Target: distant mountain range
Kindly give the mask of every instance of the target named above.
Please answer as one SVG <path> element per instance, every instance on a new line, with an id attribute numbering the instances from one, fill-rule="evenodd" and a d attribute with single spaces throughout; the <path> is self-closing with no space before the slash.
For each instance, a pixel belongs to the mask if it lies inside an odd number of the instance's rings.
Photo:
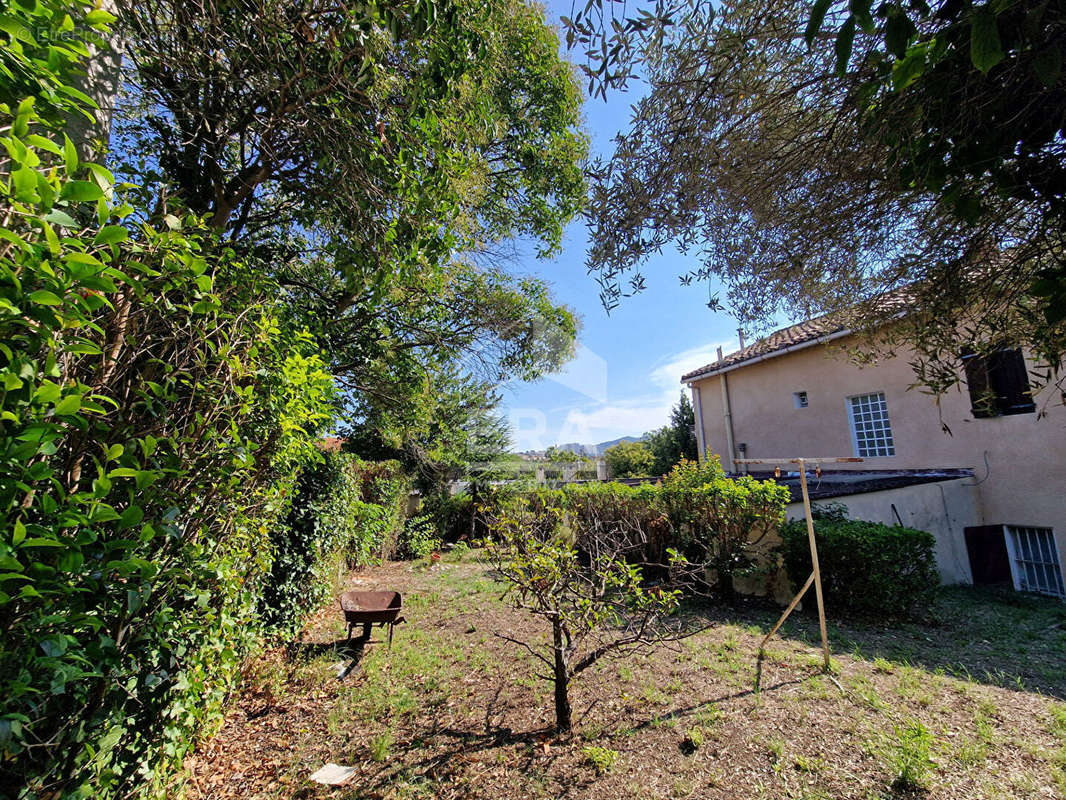
<path id="1" fill-rule="evenodd" d="M 591 444 L 569 443 L 558 445 L 558 450 L 564 450 L 588 457 L 595 457 L 602 456 L 605 450 L 613 446 L 623 442 L 632 442 L 643 441 L 647 435 L 639 437 L 633 436 L 625 436 L 596 444 Z"/>

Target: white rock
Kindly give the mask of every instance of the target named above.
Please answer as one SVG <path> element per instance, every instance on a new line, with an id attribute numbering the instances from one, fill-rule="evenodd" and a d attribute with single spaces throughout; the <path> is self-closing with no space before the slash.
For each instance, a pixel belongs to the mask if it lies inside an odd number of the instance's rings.
<path id="1" fill-rule="evenodd" d="M 356 770 L 354 767 L 348 767 L 339 765 L 332 763 L 328 763 L 311 775 L 310 779 L 317 782 L 328 785 L 338 785 L 342 784 L 355 774 Z"/>

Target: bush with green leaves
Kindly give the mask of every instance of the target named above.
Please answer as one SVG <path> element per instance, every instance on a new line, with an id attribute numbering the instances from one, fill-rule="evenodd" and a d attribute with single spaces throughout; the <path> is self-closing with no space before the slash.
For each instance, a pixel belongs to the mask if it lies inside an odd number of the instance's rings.
<path id="1" fill-rule="evenodd" d="M 769 537 L 777 530 L 784 517 L 784 508 L 791 498 L 788 489 L 771 481 L 759 481 L 750 476 L 728 477 L 716 456 L 701 462 L 682 459 L 663 480 L 657 492 L 657 505 L 667 517 L 675 546 L 691 560 L 705 564 L 719 580 L 719 586 L 728 591 L 731 585 L 728 578 L 748 575 L 767 567 Z"/>
<path id="2" fill-rule="evenodd" d="M 269 531 L 285 508 L 297 465 L 313 455 L 318 431 L 333 415 L 333 383 L 309 335 L 290 321 L 263 266 L 236 257 L 194 215 L 115 181 L 105 166 L 83 162 L 63 126 L 92 102 L 71 85 L 73 74 L 113 17 L 72 0 L 9 4 L 5 15 L 0 124 L 0 410 L 0 670 L 0 795 L 19 798 L 160 795 L 198 736 L 216 722 L 244 657 L 258 645 L 257 598 L 270 570 Z"/>
<path id="3" fill-rule="evenodd" d="M 290 633 L 298 628 L 307 614 L 321 606 L 336 587 L 343 570 L 380 562 L 396 539 L 404 518 L 401 502 L 406 500 L 406 482 L 400 478 L 399 464 L 394 463 L 367 463 L 345 452 L 326 452 L 307 462 L 300 470 L 291 504 L 283 520 L 272 528 L 270 536 L 273 555 L 271 574 L 265 584 L 260 602 L 263 618 L 276 633 Z"/>
<path id="4" fill-rule="evenodd" d="M 939 581 L 934 552 L 935 540 L 932 534 L 914 529 L 872 522 L 849 520 L 838 506 L 823 515 L 815 506 L 814 520 L 823 589 L 827 607 L 836 612 L 898 617 L 922 616 L 932 607 Z M 804 519 L 787 522 L 781 529 L 781 552 L 786 570 L 794 583 L 802 582 L 812 570 L 807 528 Z"/>
<path id="5" fill-rule="evenodd" d="M 426 515 L 421 515 L 408 519 L 400 535 L 398 555 L 402 558 L 411 559 L 418 559 L 425 558 L 441 549 L 442 541 L 432 518 Z"/>

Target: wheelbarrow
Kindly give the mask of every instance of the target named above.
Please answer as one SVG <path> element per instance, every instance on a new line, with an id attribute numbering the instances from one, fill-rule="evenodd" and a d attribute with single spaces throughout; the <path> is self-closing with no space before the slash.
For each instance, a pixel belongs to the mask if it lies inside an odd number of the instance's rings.
<path id="1" fill-rule="evenodd" d="M 405 622 L 405 618 L 398 615 L 402 609 L 402 597 L 400 593 L 392 591 L 347 591 L 340 596 L 340 603 L 347 627 L 347 638 L 351 640 L 354 628 L 359 625 L 363 626 L 362 640 L 369 641 L 373 625 L 388 626 L 388 645 L 391 650 L 394 626 Z"/>

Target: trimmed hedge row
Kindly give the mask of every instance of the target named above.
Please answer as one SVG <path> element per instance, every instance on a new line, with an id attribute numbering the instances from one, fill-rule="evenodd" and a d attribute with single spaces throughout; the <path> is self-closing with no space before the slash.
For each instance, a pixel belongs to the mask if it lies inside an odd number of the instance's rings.
<path id="1" fill-rule="evenodd" d="M 707 566 L 709 580 L 726 593 L 731 591 L 731 578 L 765 567 L 768 537 L 782 521 L 789 491 L 771 481 L 758 481 L 749 477 L 728 479 L 717 458 L 701 463 L 683 460 L 659 483 L 631 487 L 617 483 L 572 484 L 560 489 L 540 489 L 516 492 L 498 488 L 481 503 L 481 513 L 487 520 L 513 518 L 519 506 L 526 524 L 544 528 L 540 533 L 571 537 L 572 541 L 595 540 L 595 536 L 584 537 L 598 526 L 624 531 L 639 544 L 639 558 L 647 565 L 663 565 L 669 561 L 667 550 L 676 549 L 692 563 Z"/>
<path id="2" fill-rule="evenodd" d="M 852 613 L 896 617 L 912 617 L 924 615 L 932 605 L 939 582 L 934 553 L 935 540 L 932 534 L 915 529 L 847 519 L 839 510 L 824 514 L 815 513 L 815 528 L 825 601 L 830 609 Z M 806 522 L 800 520 L 787 522 L 781 529 L 781 550 L 784 566 L 794 583 L 802 583 L 812 570 Z"/>

